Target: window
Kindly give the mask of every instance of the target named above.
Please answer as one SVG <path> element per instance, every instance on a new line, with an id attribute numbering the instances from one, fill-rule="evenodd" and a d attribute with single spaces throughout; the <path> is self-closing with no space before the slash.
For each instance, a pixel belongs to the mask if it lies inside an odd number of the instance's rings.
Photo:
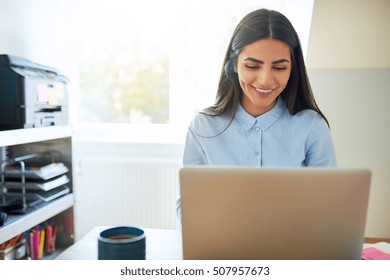
<path id="1" fill-rule="evenodd" d="M 285 1 L 263 0 L 233 1 L 211 0 L 198 1 L 152 0 L 135 1 L 117 0 L 80 2 L 80 99 L 79 119 L 81 123 L 94 124 L 108 124 L 112 127 L 121 127 L 121 124 L 134 127 L 147 127 L 159 125 L 175 127 L 172 131 L 182 134 L 196 111 L 212 104 L 214 100 L 224 54 L 234 28 L 242 17 L 249 12 L 262 7 L 275 9 L 285 13 L 293 23 L 300 34 L 304 47 L 309 30 L 313 0 L 302 0 L 294 5 Z"/>
<path id="2" fill-rule="evenodd" d="M 85 8 L 91 12 L 84 13 L 80 27 L 81 48 L 80 63 L 80 119 L 87 122 L 151 123 L 167 123 L 169 119 L 169 90 L 170 26 L 169 17 L 162 12 L 162 1 L 95 1 L 93 8 Z M 156 9 L 150 9 L 153 5 Z"/>

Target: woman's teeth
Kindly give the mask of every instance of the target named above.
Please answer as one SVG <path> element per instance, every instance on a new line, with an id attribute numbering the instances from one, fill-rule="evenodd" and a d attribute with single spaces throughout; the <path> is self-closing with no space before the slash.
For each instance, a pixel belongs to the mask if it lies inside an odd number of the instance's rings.
<path id="1" fill-rule="evenodd" d="M 260 89 L 256 88 L 256 92 L 257 91 L 261 93 L 269 93 L 273 90 L 269 89 L 267 90 L 263 89 Z"/>

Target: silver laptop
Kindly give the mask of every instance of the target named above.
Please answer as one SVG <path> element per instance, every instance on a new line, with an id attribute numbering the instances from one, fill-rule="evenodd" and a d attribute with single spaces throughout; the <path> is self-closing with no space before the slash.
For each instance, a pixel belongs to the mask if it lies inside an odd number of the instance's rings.
<path id="1" fill-rule="evenodd" d="M 286 259 L 360 259 L 363 245 L 371 175 L 370 170 L 317 168 L 276 169 L 258 168 L 187 167 L 180 170 L 183 255 L 183 259 Z"/>

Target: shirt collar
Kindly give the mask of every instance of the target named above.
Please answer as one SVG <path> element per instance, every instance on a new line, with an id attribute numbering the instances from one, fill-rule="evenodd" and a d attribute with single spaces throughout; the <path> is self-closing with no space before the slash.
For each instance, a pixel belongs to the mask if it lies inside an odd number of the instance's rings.
<path id="1" fill-rule="evenodd" d="M 264 131 L 274 124 L 279 118 L 287 108 L 282 98 L 277 98 L 277 102 L 273 108 L 269 111 L 262 115 L 256 118 L 247 113 L 240 103 L 236 112 L 235 117 L 244 128 L 244 129 L 248 131 L 250 129 L 255 125 L 259 127 Z"/>

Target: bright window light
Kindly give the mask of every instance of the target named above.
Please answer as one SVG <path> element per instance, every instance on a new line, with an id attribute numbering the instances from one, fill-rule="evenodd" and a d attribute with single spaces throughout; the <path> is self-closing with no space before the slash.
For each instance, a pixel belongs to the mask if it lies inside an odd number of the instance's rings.
<path id="1" fill-rule="evenodd" d="M 80 129 L 76 134 L 96 138 L 103 137 L 107 138 L 107 128 L 114 139 L 128 137 L 130 142 L 136 130 L 138 136 L 150 137 L 150 128 L 170 129 L 170 137 L 183 139 L 187 125 L 198 110 L 213 104 L 224 55 L 234 28 L 244 15 L 253 10 L 261 8 L 275 9 L 285 14 L 292 22 L 300 36 L 305 52 L 307 43 L 314 0 L 287 1 L 263 0 L 232 1 L 214 0 L 195 1 L 155 0 L 132 1 L 122 0 L 101 0 L 99 1 L 80 1 L 80 80 L 79 117 Z"/>

